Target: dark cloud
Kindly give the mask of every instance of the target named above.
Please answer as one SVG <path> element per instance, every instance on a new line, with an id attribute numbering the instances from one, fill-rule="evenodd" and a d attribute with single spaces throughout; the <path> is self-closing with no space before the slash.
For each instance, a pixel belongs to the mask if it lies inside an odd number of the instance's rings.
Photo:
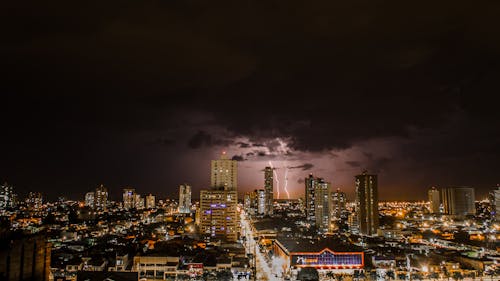
<path id="1" fill-rule="evenodd" d="M 237 145 L 241 148 L 248 148 L 252 146 L 248 143 L 242 142 L 238 142 Z"/>
<path id="2" fill-rule="evenodd" d="M 245 161 L 246 159 L 241 155 L 233 155 L 231 159 L 233 160 L 240 161 Z"/>
<path id="3" fill-rule="evenodd" d="M 197 132 L 189 139 L 187 144 L 189 148 L 195 149 L 199 148 L 203 146 L 211 147 L 212 146 L 227 146 L 233 143 L 231 142 L 233 141 L 226 139 L 219 139 L 215 138 L 210 134 L 202 130 L 200 130 Z"/>
<path id="4" fill-rule="evenodd" d="M 303 171 L 309 170 L 313 168 L 314 166 L 313 164 L 309 163 L 304 163 L 304 164 L 297 166 L 287 167 L 290 169 L 301 169 Z"/>
<path id="5" fill-rule="evenodd" d="M 346 161 L 345 163 L 350 166 L 353 167 L 361 167 L 362 164 L 358 161 Z"/>

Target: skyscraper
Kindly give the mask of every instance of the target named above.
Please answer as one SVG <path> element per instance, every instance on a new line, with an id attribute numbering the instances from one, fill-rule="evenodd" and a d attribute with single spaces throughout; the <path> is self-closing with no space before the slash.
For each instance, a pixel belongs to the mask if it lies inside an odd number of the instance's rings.
<path id="1" fill-rule="evenodd" d="M 135 189 L 133 188 L 127 188 L 123 189 L 123 207 L 126 209 L 130 209 L 135 208 Z"/>
<path id="2" fill-rule="evenodd" d="M 430 205 L 429 204 L 429 209 L 430 213 L 439 213 L 440 211 L 440 203 L 441 205 L 439 190 L 438 190 L 434 187 L 432 187 L 428 192 L 428 198 Z"/>
<path id="3" fill-rule="evenodd" d="M 355 177 L 356 195 L 356 216 L 358 221 L 359 233 L 366 235 L 376 235 L 379 226 L 378 197 L 377 175 L 370 175 L 365 170 L 362 174 Z"/>
<path id="4" fill-rule="evenodd" d="M 95 192 L 87 192 L 85 195 L 85 201 L 84 205 L 92 209 L 96 208 L 95 207 Z"/>
<path id="5" fill-rule="evenodd" d="M 191 211 L 191 188 L 188 184 L 184 184 L 179 186 L 179 213 L 190 213 Z"/>
<path id="6" fill-rule="evenodd" d="M 500 221 L 500 186 L 496 186 L 498 187 L 493 191 L 493 200 L 492 204 L 494 209 L 493 210 L 495 217 L 494 217 L 496 221 Z"/>
<path id="7" fill-rule="evenodd" d="M 237 209 L 237 191 L 233 190 L 219 190 L 214 189 L 210 190 L 201 190 L 200 195 L 200 228 L 202 235 L 203 235 L 210 240 L 223 240 L 233 242 L 237 240 L 239 235 L 239 219 Z"/>
<path id="8" fill-rule="evenodd" d="M 273 186 L 274 182 L 273 175 L 273 169 L 270 167 L 265 167 L 264 171 L 264 175 L 265 181 L 264 180 L 265 198 L 265 214 L 268 215 L 272 215 L 273 213 L 273 203 L 274 199 Z"/>
<path id="9" fill-rule="evenodd" d="M 15 195 L 13 186 L 6 183 L 2 184 L 4 185 L 0 185 L 0 210 L 2 210 L 8 208 L 12 208 L 16 206 L 16 193 Z"/>
<path id="10" fill-rule="evenodd" d="M 107 188 L 105 187 L 101 184 L 100 186 L 96 188 L 95 195 L 95 199 L 94 197 L 95 203 L 95 208 L 98 210 L 106 210 L 107 206 L 108 194 Z"/>
<path id="11" fill-rule="evenodd" d="M 155 196 L 151 194 L 150 194 L 148 195 L 147 195 L 145 200 L 146 202 L 146 209 L 152 209 L 156 207 Z"/>
<path id="12" fill-rule="evenodd" d="M 139 209 L 143 209 L 145 206 L 144 198 L 139 194 L 135 193 L 134 196 L 134 207 L 139 210 Z"/>
<path id="13" fill-rule="evenodd" d="M 346 194 L 338 189 L 334 192 L 332 192 L 331 211 L 332 216 L 332 220 L 336 221 L 341 220 L 341 216 L 345 213 L 346 209 L 346 204 L 347 200 L 346 198 Z"/>
<path id="14" fill-rule="evenodd" d="M 315 187 L 315 203 L 314 201 L 315 207 L 315 215 L 316 223 L 315 221 L 316 226 L 320 231 L 325 232 L 329 232 L 331 229 L 331 211 L 330 207 L 331 201 L 330 195 L 331 183 L 327 182 L 320 178 L 318 178 Z"/>
<path id="15" fill-rule="evenodd" d="M 211 188 L 221 189 L 226 190 L 237 190 L 237 161 L 228 159 L 225 153 L 223 153 L 219 160 L 211 160 Z"/>
<path id="16" fill-rule="evenodd" d="M 441 190 L 441 197 L 445 213 L 451 215 L 462 216 L 471 215 L 475 215 L 475 195 L 474 188 L 470 187 L 446 187 Z"/>
<path id="17" fill-rule="evenodd" d="M 316 221 L 315 214 L 316 216 L 315 207 L 315 192 L 316 180 L 312 174 L 310 174 L 309 177 L 305 177 L 305 202 L 306 220 L 311 221 L 309 222 L 314 222 Z"/>
<path id="18" fill-rule="evenodd" d="M 257 213 L 260 215 L 264 215 L 266 211 L 266 193 L 264 189 L 259 189 L 254 191 L 256 194 L 257 202 Z"/>

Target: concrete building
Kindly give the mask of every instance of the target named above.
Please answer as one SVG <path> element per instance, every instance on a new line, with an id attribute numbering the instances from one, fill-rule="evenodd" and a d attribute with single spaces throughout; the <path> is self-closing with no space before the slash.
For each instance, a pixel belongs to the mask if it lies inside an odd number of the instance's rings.
<path id="1" fill-rule="evenodd" d="M 315 188 L 315 217 L 316 221 L 315 224 L 318 229 L 324 233 L 331 231 L 331 211 L 330 207 L 331 203 L 331 197 L 330 193 L 331 187 L 331 183 L 327 182 L 322 179 L 318 179 Z"/>
<path id="2" fill-rule="evenodd" d="M 225 190 L 237 190 L 237 161 L 233 160 L 227 158 L 225 151 L 221 156 L 219 160 L 211 160 L 211 188 L 215 188 L 217 189 L 222 188 Z"/>
<path id="3" fill-rule="evenodd" d="M 146 196 L 145 201 L 146 202 L 145 205 L 146 209 L 152 209 L 156 207 L 156 205 L 155 196 L 151 194 L 150 194 Z"/>
<path id="4" fill-rule="evenodd" d="M 339 221 L 347 219 L 346 212 L 346 202 L 347 204 L 346 194 L 338 189 L 336 191 L 331 193 L 331 219 L 332 223 L 337 224 Z"/>
<path id="5" fill-rule="evenodd" d="M 237 192 L 234 190 L 219 190 L 214 189 L 210 190 L 201 190 L 200 195 L 200 226 L 201 234 L 205 236 L 208 240 L 223 240 L 233 242 L 237 240 L 239 236 L 239 218 L 237 210 Z"/>
<path id="6" fill-rule="evenodd" d="M 184 184 L 179 186 L 179 213 L 186 213 L 186 214 L 191 212 L 191 199 L 192 195 L 191 190 L 191 186 L 187 185 L 188 184 Z"/>
<path id="7" fill-rule="evenodd" d="M 440 205 L 441 203 L 439 190 L 438 190 L 434 187 L 433 187 L 428 191 L 429 209 L 430 213 L 440 213 Z"/>
<path id="8" fill-rule="evenodd" d="M 106 210 L 107 208 L 108 195 L 108 191 L 106 187 L 105 187 L 101 184 L 100 186 L 96 188 L 94 200 L 95 204 L 95 208 L 98 210 Z"/>
<path id="9" fill-rule="evenodd" d="M 135 207 L 135 189 L 133 188 L 125 188 L 124 190 L 123 188 L 123 193 L 122 198 L 123 196 L 123 207 L 126 209 L 131 209 Z"/>
<path id="10" fill-rule="evenodd" d="M 378 198 L 378 188 L 377 175 L 369 174 L 365 171 L 360 175 L 355 176 L 355 180 L 356 206 L 355 205 L 356 215 L 358 221 L 359 233 L 366 235 L 376 235 L 379 225 Z"/>
<path id="11" fill-rule="evenodd" d="M 259 189 L 254 191 L 256 193 L 257 203 L 257 213 L 260 215 L 265 215 L 266 211 L 266 191 L 263 189 Z"/>
<path id="12" fill-rule="evenodd" d="M 305 207 L 306 219 L 310 222 L 314 222 L 316 221 L 315 202 L 315 188 L 317 179 L 311 174 L 309 175 L 310 176 L 305 178 Z"/>
<path id="13" fill-rule="evenodd" d="M 137 194 L 134 194 L 134 204 L 135 208 L 139 210 L 140 209 L 144 209 L 145 205 L 145 201 L 143 197 L 139 194 L 135 193 Z"/>
<path id="14" fill-rule="evenodd" d="M 26 198 L 25 202 L 29 210 L 33 211 L 37 211 L 41 209 L 43 204 L 43 198 L 41 193 L 39 192 L 29 192 L 27 197 Z"/>
<path id="15" fill-rule="evenodd" d="M 459 216 L 474 215 L 476 210 L 475 207 L 475 195 L 474 188 L 470 187 L 446 187 L 441 190 L 441 197 L 444 210 L 444 213 L 451 215 Z"/>
<path id="16" fill-rule="evenodd" d="M 48 281 L 50 273 L 51 248 L 51 244 L 46 242 L 46 238 L 40 235 L 36 236 L 26 237 L 0 237 L 0 267 L 0 280 L 35 280 Z"/>
<path id="17" fill-rule="evenodd" d="M 5 183 L 1 185 L 0 186 L 0 210 L 3 210 L 7 208 L 14 208 L 16 205 L 16 193 L 15 195 L 13 186 L 8 184 L 9 183 Z"/>
<path id="18" fill-rule="evenodd" d="M 85 195 L 85 202 L 84 204 L 85 206 L 90 208 L 93 209 L 95 208 L 95 192 L 87 192 Z"/>
<path id="19" fill-rule="evenodd" d="M 495 221 L 500 221 L 500 186 L 496 186 L 498 187 L 493 191 L 493 206 L 494 218 L 497 220 Z"/>
<path id="20" fill-rule="evenodd" d="M 266 195 L 265 202 L 265 214 L 268 215 L 272 215 L 273 213 L 274 192 L 273 189 L 274 183 L 273 172 L 274 174 L 273 168 L 269 167 L 265 167 L 264 172 L 264 181 L 265 197 Z"/>

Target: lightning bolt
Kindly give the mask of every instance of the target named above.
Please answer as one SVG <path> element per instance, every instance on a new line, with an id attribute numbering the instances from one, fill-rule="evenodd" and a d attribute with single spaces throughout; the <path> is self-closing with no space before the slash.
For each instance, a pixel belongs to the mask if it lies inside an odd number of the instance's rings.
<path id="1" fill-rule="evenodd" d="M 280 195 L 280 190 L 279 188 L 280 184 L 279 179 L 273 165 L 271 161 L 269 161 L 269 164 L 273 171 L 274 178 L 276 179 L 277 187 L 277 199 L 279 199 Z"/>
<path id="2" fill-rule="evenodd" d="M 285 170 L 285 178 L 284 191 L 286 192 L 287 198 L 288 199 L 290 199 L 290 195 L 287 189 L 288 181 L 288 168 L 286 165 Z"/>

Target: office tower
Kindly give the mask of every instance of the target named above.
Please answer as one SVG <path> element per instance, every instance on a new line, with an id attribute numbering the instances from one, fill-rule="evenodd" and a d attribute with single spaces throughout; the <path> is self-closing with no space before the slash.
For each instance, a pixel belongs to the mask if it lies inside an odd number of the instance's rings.
<path id="1" fill-rule="evenodd" d="M 491 193 L 491 198 L 490 202 L 492 210 L 491 211 L 493 217 L 497 222 L 500 221 L 500 185 L 498 185 Z"/>
<path id="2" fill-rule="evenodd" d="M 4 185 L 0 185 L 0 210 L 3 210 L 7 208 L 14 208 L 16 205 L 16 195 L 14 192 L 14 187 L 6 183 L 2 184 Z"/>
<path id="3" fill-rule="evenodd" d="M 441 193 L 441 197 L 444 210 L 443 210 L 446 214 L 459 216 L 474 215 L 475 213 L 475 197 L 474 188 L 470 187 L 448 187 L 446 188 L 442 188 Z"/>
<path id="4" fill-rule="evenodd" d="M 183 213 L 187 214 L 191 212 L 191 196 L 192 198 L 191 186 L 187 185 L 188 184 L 184 184 L 179 186 L 179 213 Z"/>
<path id="5" fill-rule="evenodd" d="M 439 190 L 438 190 L 434 187 L 433 187 L 428 191 L 429 209 L 430 213 L 440 213 L 440 203 L 441 205 Z"/>
<path id="6" fill-rule="evenodd" d="M 266 192 L 264 189 L 260 189 L 254 191 L 256 195 L 257 203 L 256 201 L 257 213 L 259 215 L 264 215 L 266 211 Z"/>
<path id="7" fill-rule="evenodd" d="M 145 199 L 146 203 L 146 208 L 148 209 L 152 209 L 156 207 L 155 196 L 151 194 L 147 195 Z"/>
<path id="8" fill-rule="evenodd" d="M 100 186 L 96 188 L 95 195 L 95 199 L 94 197 L 95 203 L 95 208 L 98 210 L 106 210 L 107 206 L 108 194 L 107 188 L 105 187 L 101 184 Z"/>
<path id="9" fill-rule="evenodd" d="M 362 174 L 355 177 L 356 195 L 356 208 L 359 230 L 360 234 L 369 235 L 373 235 L 377 234 L 378 226 L 379 228 L 378 196 L 377 175 L 369 175 L 365 170 Z"/>
<path id="10" fill-rule="evenodd" d="M 214 189 L 233 190 L 237 190 L 237 161 L 229 159 L 227 159 L 226 153 L 222 153 L 220 160 L 211 160 L 211 188 Z"/>
<path id="11" fill-rule="evenodd" d="M 130 209 L 135 208 L 135 189 L 133 188 L 127 188 L 123 189 L 123 208 L 126 209 Z"/>
<path id="12" fill-rule="evenodd" d="M 318 178 L 316 182 L 315 189 L 315 197 L 314 201 L 315 217 L 316 221 L 315 222 L 316 227 L 322 232 L 329 232 L 331 229 L 331 211 L 330 206 L 331 202 L 330 198 L 330 193 L 331 183 L 327 182 L 320 178 Z"/>
<path id="13" fill-rule="evenodd" d="M 136 193 L 133 197 L 134 199 L 133 198 L 134 203 L 134 207 L 139 210 L 139 209 L 143 209 L 145 206 L 144 198 L 141 197 L 141 195 Z"/>
<path id="14" fill-rule="evenodd" d="M 43 202 L 42 194 L 38 192 L 29 192 L 27 197 L 25 201 L 27 206 L 29 210 L 36 211 L 40 210 L 42 208 Z"/>
<path id="15" fill-rule="evenodd" d="M 244 211 L 248 214 L 250 214 L 252 206 L 251 192 L 246 192 L 244 196 L 243 207 L 244 207 Z"/>
<path id="16" fill-rule="evenodd" d="M 316 214 L 315 209 L 315 192 L 316 180 L 311 173 L 310 176 L 305 178 L 305 202 L 306 220 L 311 221 L 309 222 L 314 222 L 316 221 L 315 214 Z"/>
<path id="17" fill-rule="evenodd" d="M 264 172 L 264 176 L 265 180 L 264 182 L 265 196 L 266 194 L 265 203 L 265 214 L 268 215 L 272 215 L 273 213 L 273 203 L 274 199 L 273 186 L 274 182 L 273 177 L 273 169 L 270 167 L 265 167 Z"/>
<path id="18" fill-rule="evenodd" d="M 235 242 L 238 238 L 239 234 L 239 219 L 237 209 L 237 191 L 233 190 L 221 190 L 213 189 L 211 190 L 201 190 L 200 195 L 200 228 L 202 235 L 203 235 L 210 240 L 223 240 L 231 242 Z"/>
<path id="19" fill-rule="evenodd" d="M 41 235 L 19 238 L 14 235 L 8 233 L 0 235 L 0 239 L 6 242 L 0 249 L 0 280 L 33 280 L 48 281 L 50 273 L 51 248 L 51 244 L 46 242 L 46 238 Z"/>
<path id="20" fill-rule="evenodd" d="M 95 192 L 87 192 L 85 195 L 85 201 L 84 205 L 92 209 L 96 208 L 95 207 Z"/>
<path id="21" fill-rule="evenodd" d="M 337 221 L 341 220 L 346 211 L 346 204 L 347 200 L 346 198 L 346 194 L 338 189 L 334 192 L 332 192 L 331 201 L 331 213 L 332 219 L 333 221 Z"/>

